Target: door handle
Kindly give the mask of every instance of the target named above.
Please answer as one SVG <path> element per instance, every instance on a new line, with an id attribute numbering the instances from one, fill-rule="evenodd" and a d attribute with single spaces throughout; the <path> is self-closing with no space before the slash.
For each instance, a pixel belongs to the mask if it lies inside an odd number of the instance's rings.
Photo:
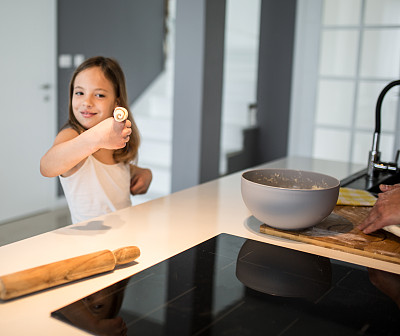
<path id="1" fill-rule="evenodd" d="M 49 83 L 44 83 L 46 84 L 43 84 L 39 87 L 43 90 L 48 90 L 53 86 Z"/>

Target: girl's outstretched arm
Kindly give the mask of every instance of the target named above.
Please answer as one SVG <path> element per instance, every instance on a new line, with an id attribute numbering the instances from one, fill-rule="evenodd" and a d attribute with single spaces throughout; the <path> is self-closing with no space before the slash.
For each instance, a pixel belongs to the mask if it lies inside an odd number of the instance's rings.
<path id="1" fill-rule="evenodd" d="M 40 165 L 40 170 L 42 175 L 48 177 L 55 177 L 61 175 L 69 175 L 76 171 L 88 156 L 102 148 L 109 149 L 116 149 L 123 148 L 128 140 L 131 133 L 131 124 L 129 120 L 121 123 L 117 122 L 111 117 L 103 121 L 84 132 L 79 135 L 74 129 L 63 129 L 57 136 L 53 145 L 45 155 L 41 158 Z"/>

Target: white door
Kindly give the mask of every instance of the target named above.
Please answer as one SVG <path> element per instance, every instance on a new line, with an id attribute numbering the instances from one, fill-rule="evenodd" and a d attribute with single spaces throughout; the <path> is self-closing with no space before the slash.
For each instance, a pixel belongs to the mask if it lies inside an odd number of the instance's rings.
<path id="1" fill-rule="evenodd" d="M 40 158 L 53 142 L 56 130 L 56 103 L 55 99 L 56 73 L 56 0 L 0 0 L 0 158 L 0 222 L 24 216 L 47 209 L 54 203 L 56 198 L 55 185 L 55 179 L 44 178 L 40 175 L 39 166 Z"/>

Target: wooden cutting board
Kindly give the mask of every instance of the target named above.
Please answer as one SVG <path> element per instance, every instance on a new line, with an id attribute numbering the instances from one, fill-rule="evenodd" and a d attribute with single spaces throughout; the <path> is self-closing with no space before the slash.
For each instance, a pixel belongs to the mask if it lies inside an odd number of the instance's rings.
<path id="1" fill-rule="evenodd" d="M 366 235 L 356 228 L 369 213 L 371 207 L 347 206 L 336 206 L 332 214 L 316 226 L 300 231 L 287 231 L 275 229 L 264 224 L 260 225 L 260 232 L 271 235 L 324 247 L 364 256 L 372 258 L 395 263 L 400 264 L 400 237 L 392 234 L 384 230 L 380 230 L 372 234 Z"/>

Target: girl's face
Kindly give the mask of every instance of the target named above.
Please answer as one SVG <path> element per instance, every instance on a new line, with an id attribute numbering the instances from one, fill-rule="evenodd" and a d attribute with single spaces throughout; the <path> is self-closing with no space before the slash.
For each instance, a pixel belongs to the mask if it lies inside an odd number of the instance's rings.
<path id="1" fill-rule="evenodd" d="M 102 71 L 99 67 L 93 67 L 84 70 L 77 75 L 74 82 L 74 89 L 72 99 L 72 107 L 75 118 L 77 119 L 84 128 L 88 129 L 96 125 L 100 122 L 113 115 L 113 110 L 118 104 L 116 95 L 112 84 L 104 75 Z"/>

